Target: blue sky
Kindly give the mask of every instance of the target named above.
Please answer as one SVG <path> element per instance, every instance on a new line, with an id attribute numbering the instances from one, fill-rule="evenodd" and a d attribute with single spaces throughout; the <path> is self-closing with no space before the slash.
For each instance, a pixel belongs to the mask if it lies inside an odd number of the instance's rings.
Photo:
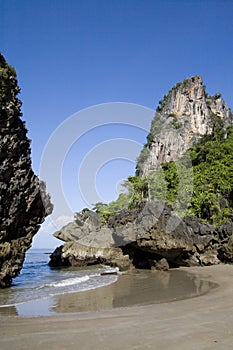
<path id="1" fill-rule="evenodd" d="M 195 74 L 202 75 L 208 94 L 221 92 L 228 105 L 233 108 L 232 90 L 233 72 L 233 21 L 233 1 L 181 1 L 131 0 L 0 0 L 0 49 L 8 62 L 16 68 L 21 91 L 22 109 L 32 143 L 32 158 L 34 171 L 39 174 L 42 155 L 51 136 L 69 117 L 82 110 L 101 103 L 120 102 L 142 105 L 154 111 L 160 100 L 175 83 Z M 143 128 L 128 126 L 123 123 L 114 126 L 113 124 L 91 129 L 70 146 L 65 159 L 61 177 L 64 194 L 73 211 L 81 210 L 83 206 L 87 206 L 79 191 L 78 170 L 85 157 L 103 142 L 114 139 L 129 139 L 140 145 L 145 142 L 148 125 L 148 120 Z M 135 172 L 133 159 L 125 159 L 123 154 L 121 159 L 113 159 L 102 164 L 96 178 L 96 184 L 103 200 L 108 201 L 115 198 L 117 194 L 116 187 L 120 180 Z M 56 229 L 47 219 L 44 227 L 34 240 L 34 247 L 53 247 L 60 244 L 49 235 Z M 66 218 L 59 217 L 60 223 Z M 59 155 L 54 151 L 54 157 Z"/>

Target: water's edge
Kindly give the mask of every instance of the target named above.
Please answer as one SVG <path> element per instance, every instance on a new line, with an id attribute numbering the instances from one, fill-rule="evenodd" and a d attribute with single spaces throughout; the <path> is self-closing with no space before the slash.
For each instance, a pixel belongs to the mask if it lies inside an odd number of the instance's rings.
<path id="1" fill-rule="evenodd" d="M 21 275 L 15 281 L 11 289 L 0 291 L 0 315 L 37 316 L 45 316 L 66 313 L 93 311 L 138 305 L 161 303 L 196 297 L 207 293 L 212 289 L 218 286 L 216 283 L 202 279 L 198 276 L 194 274 L 179 270 L 172 270 L 163 272 L 159 271 L 152 272 L 148 271 L 136 271 L 120 275 L 101 275 L 106 271 L 113 271 L 115 270 L 100 266 L 89 269 L 76 269 L 72 268 L 54 269 L 49 268 L 48 263 L 49 255 L 44 251 L 34 251 L 30 250 L 28 254 Z"/>

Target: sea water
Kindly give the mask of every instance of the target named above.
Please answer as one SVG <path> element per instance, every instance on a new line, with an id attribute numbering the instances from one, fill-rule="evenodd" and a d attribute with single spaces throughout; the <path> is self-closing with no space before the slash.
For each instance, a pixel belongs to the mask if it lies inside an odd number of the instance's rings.
<path id="1" fill-rule="evenodd" d="M 9 288 L 0 290 L 0 315 L 12 311 L 12 314 L 24 315 L 43 314 L 42 308 L 48 309 L 48 299 L 52 297 L 64 294 L 90 290 L 105 286 L 113 283 L 117 281 L 117 275 L 103 275 L 103 273 L 117 271 L 117 269 L 103 266 L 81 269 L 69 267 L 59 268 L 52 268 L 48 265 L 50 252 L 48 249 L 31 249 L 27 252 L 23 267 L 19 276 L 13 280 L 12 286 Z M 35 309 L 37 304 L 41 310 L 31 310 L 30 305 Z M 48 310 L 45 314 L 49 314 Z"/>
<path id="2" fill-rule="evenodd" d="M 195 297 L 208 293 L 211 289 L 216 288 L 216 284 L 205 279 L 200 279 L 198 275 L 179 270 L 159 271 L 154 272 L 139 270 L 121 275 L 118 280 L 118 275 L 108 274 L 104 274 L 107 272 L 118 272 L 118 270 L 105 266 L 92 267 L 83 269 L 70 267 L 56 268 L 52 268 L 48 266 L 50 251 L 46 250 L 30 249 L 27 253 L 23 268 L 19 276 L 13 280 L 11 288 L 4 289 L 0 290 L 0 315 L 9 316 L 15 315 L 22 316 L 34 316 L 51 315 L 61 313 L 67 313 L 93 311 L 129 306 L 168 302 Z M 99 287 L 109 286 L 106 288 Z"/>

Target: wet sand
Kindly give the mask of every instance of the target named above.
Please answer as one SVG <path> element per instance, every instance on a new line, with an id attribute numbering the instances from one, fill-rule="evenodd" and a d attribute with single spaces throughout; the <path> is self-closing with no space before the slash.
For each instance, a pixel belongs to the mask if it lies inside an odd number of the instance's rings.
<path id="1" fill-rule="evenodd" d="M 175 349 L 180 350 L 185 349 L 232 349 L 233 339 L 233 266 L 227 265 L 219 265 L 202 268 L 183 268 L 178 270 L 193 274 L 193 281 L 199 281 L 196 288 L 203 291 L 202 296 L 179 300 L 179 292 L 172 302 L 166 302 L 166 298 L 160 303 L 153 303 L 153 298 L 145 299 L 145 281 L 142 274 L 136 284 L 141 284 L 141 296 L 137 293 L 131 277 L 122 276 L 121 282 L 125 278 L 120 288 L 120 283 L 99 289 L 97 294 L 93 291 L 83 293 L 81 298 L 77 303 L 77 293 L 59 297 L 52 308 L 58 314 L 54 316 L 32 317 L 7 316 L 0 315 L 1 326 L 0 349 L 57 349 L 102 349 L 110 350 L 117 349 Z M 205 289 L 207 285 L 204 281 L 210 281 L 219 285 L 206 293 Z M 92 301 L 91 311 L 78 312 L 86 309 L 87 300 Z M 105 301 L 107 305 L 100 304 L 97 300 Z M 169 289 L 169 281 L 163 278 L 163 283 L 167 283 Z M 139 305 L 141 300 L 145 300 L 144 305 Z M 200 276 L 202 282 L 200 286 L 200 280 L 195 277 Z M 112 305 L 113 300 L 117 305 Z M 122 290 L 124 284 L 126 290 Z M 131 290 L 126 293 L 130 286 Z"/>

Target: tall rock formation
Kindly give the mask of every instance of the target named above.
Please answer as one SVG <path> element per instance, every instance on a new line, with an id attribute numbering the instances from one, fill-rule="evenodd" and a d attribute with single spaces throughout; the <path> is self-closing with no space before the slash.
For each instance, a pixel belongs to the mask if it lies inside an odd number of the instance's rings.
<path id="1" fill-rule="evenodd" d="M 139 268 L 166 269 L 170 267 L 217 264 L 221 262 L 233 263 L 233 217 L 232 212 L 221 226 L 216 227 L 202 221 L 194 216 L 186 216 L 178 217 L 171 206 L 148 198 L 149 199 L 140 203 L 136 201 L 131 209 L 124 209 L 106 219 L 91 211 L 84 211 L 76 214 L 74 221 L 54 233 L 55 237 L 65 242 L 63 246 L 58 247 L 51 256 L 50 266 L 62 266 L 67 265 L 82 266 L 102 263 L 118 267 L 123 270 L 133 266 Z M 232 124 L 233 115 L 219 93 L 212 96 L 207 95 L 200 76 L 196 76 L 177 84 L 160 102 L 148 136 L 148 140 L 139 157 L 137 165 L 137 173 L 141 176 L 147 175 L 151 172 L 160 169 L 161 165 L 172 160 L 177 160 L 204 135 L 221 130 L 223 136 L 227 136 L 226 128 Z M 189 172 L 187 182 L 191 182 Z M 188 188 L 184 186 L 184 193 Z M 223 195 L 220 199 L 223 203 Z"/>
<path id="2" fill-rule="evenodd" d="M 147 143 L 144 147 L 138 159 L 137 166 L 137 175 L 142 176 L 146 176 L 152 171 L 158 170 L 162 164 L 173 160 L 177 160 L 203 136 L 212 133 L 215 127 L 222 125 L 226 127 L 232 123 L 233 119 L 233 115 L 219 92 L 213 96 L 208 96 L 204 85 L 200 76 L 195 76 L 175 85 L 159 103 L 155 116 L 152 122 L 151 129 L 147 139 Z"/>
<path id="3" fill-rule="evenodd" d="M 22 114 L 20 110 L 21 103 L 17 96 L 20 90 L 17 84 L 16 74 L 14 69 L 8 65 L 3 56 L 0 53 L 0 287 L 10 287 L 12 279 L 18 275 L 22 267 L 26 251 L 30 248 L 33 236 L 36 234 L 45 218 L 52 211 L 52 207 L 49 196 L 45 193 L 45 184 L 39 181 L 38 177 L 34 174 L 31 167 L 30 150 L 30 140 L 26 137 L 27 132 L 25 124 L 20 118 Z"/>

